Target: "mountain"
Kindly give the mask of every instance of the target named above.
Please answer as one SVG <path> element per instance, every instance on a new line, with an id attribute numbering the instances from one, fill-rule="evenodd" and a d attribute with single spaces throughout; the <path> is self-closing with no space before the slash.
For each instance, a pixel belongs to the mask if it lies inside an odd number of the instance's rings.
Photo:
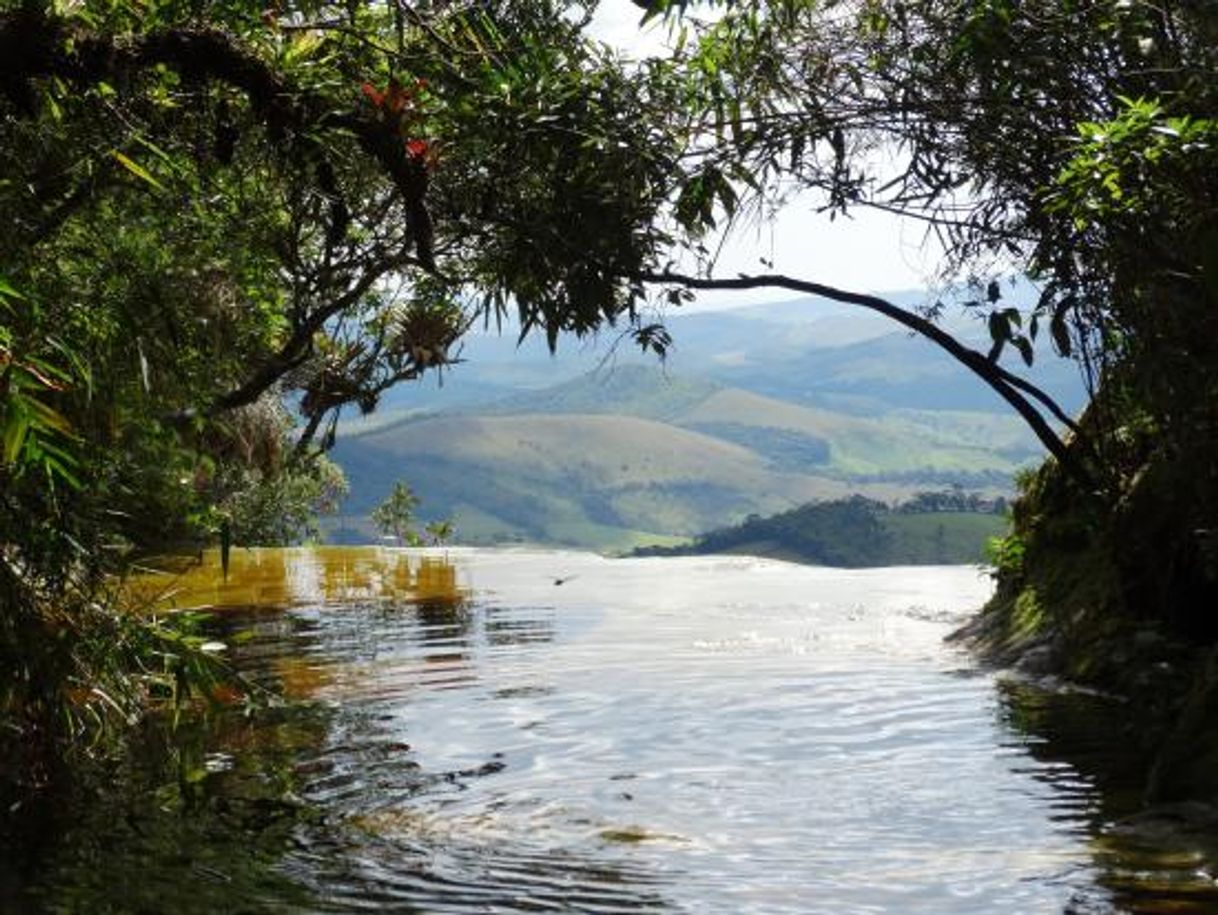
<path id="1" fill-rule="evenodd" d="M 399 479 L 407 480 L 422 498 L 423 517 L 456 516 L 459 539 L 469 541 L 524 540 L 613 549 L 668 542 L 736 522 L 750 514 L 782 512 L 804 502 L 857 494 L 888 501 L 955 484 L 996 495 L 1010 492 L 1012 473 L 1042 457 L 1041 446 L 1005 403 L 947 355 L 872 312 L 806 297 L 779 303 L 666 317 L 675 342 L 667 361 L 645 360 L 621 337 L 561 341 L 554 355 L 537 339 L 518 340 L 512 327 L 482 329 L 465 339 L 457 364 L 440 377 L 393 389 L 369 418 L 342 423 L 335 455 L 353 485 L 339 537 L 373 537 L 366 515 Z M 1074 411 L 1084 401 L 1073 363 L 1047 356 L 1028 371 L 1007 361 Z M 988 348 L 984 326 L 964 309 L 945 315 L 944 326 L 980 349 Z M 927 304 L 922 292 L 888 297 L 908 308 Z"/>
<path id="2" fill-rule="evenodd" d="M 346 430 L 334 452 L 353 483 L 348 515 L 365 516 L 399 478 L 408 480 L 422 497 L 425 517 L 455 516 L 462 540 L 525 540 L 617 549 L 687 537 L 756 513 L 773 513 L 801 503 L 861 493 L 890 502 L 922 489 L 960 483 L 997 493 L 1007 489 L 1012 472 L 1038 455 L 1017 418 L 981 412 L 895 410 L 883 418 L 859 416 L 778 400 L 703 378 L 677 375 L 661 366 L 626 364 L 600 369 L 547 389 L 514 392 L 489 405 L 460 407 L 433 414 L 409 413 L 395 420 Z"/>
<path id="3" fill-rule="evenodd" d="M 980 411 L 1007 414 L 1010 407 L 951 358 L 924 339 L 910 335 L 880 315 L 856 307 L 805 296 L 787 301 L 720 311 L 662 314 L 675 340 L 667 362 L 668 376 L 680 380 L 702 378 L 783 400 L 859 415 L 882 415 L 894 409 Z M 610 378 L 609 368 L 644 361 L 628 342 L 611 334 L 584 340 L 560 339 L 557 352 L 551 355 L 542 339 L 530 337 L 518 345 L 515 327 L 479 328 L 465 338 L 458 356 L 461 362 L 441 376 L 398 386 L 387 394 L 379 411 L 383 417 L 401 416 L 411 411 L 435 411 L 487 406 L 513 393 L 534 392 L 595 372 Z M 1055 357 L 1042 344 L 1036 364 L 1029 371 L 1009 349 L 1003 364 L 1044 388 L 1072 412 L 1085 402 L 1075 363 Z M 940 324 L 959 338 L 984 351 L 990 346 L 984 323 L 964 309 L 947 310 Z M 925 292 L 888 294 L 888 299 L 911 309 L 929 304 Z M 1024 301 L 1031 293 L 1019 286 L 1010 296 Z"/>
<path id="4" fill-rule="evenodd" d="M 1011 409 L 998 395 L 929 341 L 903 333 L 890 333 L 879 337 L 829 348 L 807 348 L 785 356 L 755 352 L 751 357 L 713 366 L 710 374 L 720 381 L 773 397 L 865 415 L 880 415 L 893 409 L 961 410 L 1006 413 Z M 1033 380 L 1071 413 L 1079 410 L 1086 401 L 1076 366 L 1072 362 L 1047 355 L 1030 371 L 1017 361 L 1004 360 L 1005 367 Z M 977 349 L 988 349 L 978 341 Z"/>

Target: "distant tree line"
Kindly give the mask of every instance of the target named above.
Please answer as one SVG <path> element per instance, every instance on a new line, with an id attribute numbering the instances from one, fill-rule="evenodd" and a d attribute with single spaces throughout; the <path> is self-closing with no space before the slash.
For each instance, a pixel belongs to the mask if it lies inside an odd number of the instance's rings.
<path id="1" fill-rule="evenodd" d="M 766 518 L 753 513 L 738 524 L 712 530 L 684 545 L 640 547 L 635 556 L 663 556 L 738 553 L 768 555 L 816 564 L 849 567 L 934 563 L 953 564 L 981 562 L 987 538 L 999 534 L 1005 527 L 1006 502 L 955 489 L 941 492 L 922 492 L 894 506 L 858 495 L 843 499 L 808 503 Z"/>
<path id="2" fill-rule="evenodd" d="M 988 498 L 975 492 L 967 492 L 961 488 L 954 487 L 950 490 L 917 492 L 911 498 L 892 507 L 892 511 L 903 514 L 947 512 L 965 512 L 1004 515 L 1009 507 L 1005 497 Z"/>

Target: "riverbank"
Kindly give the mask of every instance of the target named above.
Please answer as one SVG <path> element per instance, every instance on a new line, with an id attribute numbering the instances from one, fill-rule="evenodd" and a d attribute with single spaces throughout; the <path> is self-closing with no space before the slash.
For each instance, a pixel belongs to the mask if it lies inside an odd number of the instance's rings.
<path id="1" fill-rule="evenodd" d="M 1215 639 L 1213 564 L 1204 551 L 1203 530 L 1185 529 L 1179 519 L 1190 516 L 1180 491 L 1191 485 L 1187 471 L 1154 455 L 1127 479 L 1116 496 L 1085 491 L 1051 462 L 1022 481 L 1022 494 L 1013 504 L 1013 531 L 994 549 L 996 590 L 981 612 L 951 637 L 988 664 L 1048 683 L 1066 683 L 1120 698 L 1134 727 L 1126 738 L 1136 742 L 1145 758 L 1142 780 L 1145 803 L 1218 802 L 1218 650 Z"/>

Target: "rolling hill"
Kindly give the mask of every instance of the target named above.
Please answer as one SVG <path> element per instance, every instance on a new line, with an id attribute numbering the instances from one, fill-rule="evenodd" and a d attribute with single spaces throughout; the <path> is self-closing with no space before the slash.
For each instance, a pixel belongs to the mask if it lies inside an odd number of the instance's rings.
<path id="1" fill-rule="evenodd" d="M 874 313 L 806 296 L 788 301 L 712 312 L 665 315 L 674 341 L 666 367 L 669 378 L 681 383 L 701 379 L 786 401 L 854 415 L 885 416 L 894 410 L 937 411 L 952 409 L 1008 415 L 1009 407 L 937 348 L 904 332 Z M 551 355 L 541 339 L 530 337 L 518 345 L 516 329 L 506 325 L 501 332 L 483 328 L 464 339 L 459 356 L 462 362 L 439 379 L 432 375 L 418 383 L 400 385 L 387 393 L 380 411 L 386 419 L 413 411 L 480 409 L 515 394 L 540 392 L 590 373 L 611 378 L 613 367 L 643 361 L 628 345 L 612 334 L 583 341 L 561 338 L 557 352 Z M 1083 404 L 1083 392 L 1073 363 L 1042 353 L 1030 371 L 1010 352 L 1003 363 L 1046 389 L 1073 412 Z M 985 327 L 965 311 L 952 311 L 942 322 L 947 329 L 983 350 L 989 348 Z M 927 303 L 925 293 L 913 292 L 886 296 L 910 308 Z"/>
<path id="2" fill-rule="evenodd" d="M 886 501 L 953 484 L 997 495 L 1009 493 L 1013 471 L 1038 461 L 1042 447 L 999 398 L 939 350 L 867 311 L 807 298 L 720 311 L 667 316 L 675 342 L 666 363 L 646 362 L 619 339 L 562 340 L 553 355 L 539 339 L 518 340 L 512 327 L 473 333 L 464 341 L 459 363 L 438 379 L 393 388 L 373 416 L 342 424 L 334 456 L 347 471 L 353 489 L 336 537 L 354 539 L 374 537 L 366 515 L 401 478 L 421 495 L 423 518 L 455 516 L 460 541 L 527 541 L 624 550 L 642 543 L 664 543 L 736 522 L 749 514 L 781 512 L 804 502 L 858 493 Z M 1072 363 L 1048 357 L 1029 370 L 1011 364 L 1074 411 L 1084 400 Z M 984 348 L 985 329 L 965 310 L 944 319 L 951 332 Z M 889 296 L 909 308 L 927 303 L 925 293 Z"/>
<path id="3" fill-rule="evenodd" d="M 424 499 L 424 514 L 456 515 L 463 539 L 521 539 L 585 546 L 624 548 L 668 535 L 690 535 L 754 511 L 776 511 L 798 502 L 844 495 L 855 489 L 849 483 L 811 474 L 788 473 L 771 468 L 765 458 L 746 447 L 655 420 L 605 414 L 534 413 L 499 416 L 445 416 L 408 420 L 348 439 L 336 449 L 336 457 L 356 483 L 348 508 L 359 514 L 371 509 L 397 478 L 407 478 Z M 898 494 L 901 488 L 879 484 L 868 487 L 878 498 Z"/>
<path id="4" fill-rule="evenodd" d="M 399 478 L 408 480 L 424 500 L 422 512 L 427 517 L 455 515 L 464 541 L 526 540 L 618 550 L 685 537 L 759 513 L 774 513 L 811 500 L 839 498 L 856 492 L 889 502 L 919 490 L 957 482 L 995 492 L 1007 490 L 1011 473 L 1038 453 L 1015 418 L 983 412 L 897 410 L 885 418 L 858 416 L 773 399 L 703 378 L 680 376 L 654 365 L 621 364 L 537 391 L 517 391 L 489 405 L 457 407 L 437 414 L 405 414 L 394 420 L 347 429 L 334 453 L 352 480 L 347 537 L 370 533 L 360 521 Z"/>
<path id="5" fill-rule="evenodd" d="M 651 546 L 638 549 L 635 555 L 701 555 L 721 553 L 761 556 L 790 561 L 846 567 L 939 564 L 980 564 L 986 561 L 985 546 L 988 539 L 1004 534 L 1008 525 L 1000 504 L 978 500 L 970 506 L 965 498 L 955 500 L 958 505 L 928 507 L 915 502 L 892 506 L 856 496 L 847 499 L 803 505 L 770 517 L 750 516 L 740 524 L 708 531 L 689 542 L 671 546 Z"/>

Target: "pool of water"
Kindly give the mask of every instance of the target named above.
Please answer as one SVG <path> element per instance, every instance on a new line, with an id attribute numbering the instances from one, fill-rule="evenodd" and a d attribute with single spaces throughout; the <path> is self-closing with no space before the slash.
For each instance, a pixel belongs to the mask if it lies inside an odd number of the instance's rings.
<path id="1" fill-rule="evenodd" d="M 847 571 L 740 558 L 606 559 L 588 554 L 535 551 L 325 549 L 238 552 L 226 581 L 213 557 L 184 574 L 150 576 L 137 584 L 143 601 L 212 608 L 207 630 L 242 675 L 287 700 L 249 715 L 238 709 L 171 726 L 165 717 L 147 723 L 129 756 L 101 784 L 44 814 L 0 869 L 0 901 L 22 911 L 233 911 L 977 913 L 1000 912 L 1215 911 L 1205 854 L 1179 842 L 1132 850 L 1112 824 L 1134 797 L 1118 754 L 1120 710 L 1094 697 L 1059 695 L 996 679 L 942 639 L 987 598 L 991 581 L 975 568 L 929 567 Z"/>

